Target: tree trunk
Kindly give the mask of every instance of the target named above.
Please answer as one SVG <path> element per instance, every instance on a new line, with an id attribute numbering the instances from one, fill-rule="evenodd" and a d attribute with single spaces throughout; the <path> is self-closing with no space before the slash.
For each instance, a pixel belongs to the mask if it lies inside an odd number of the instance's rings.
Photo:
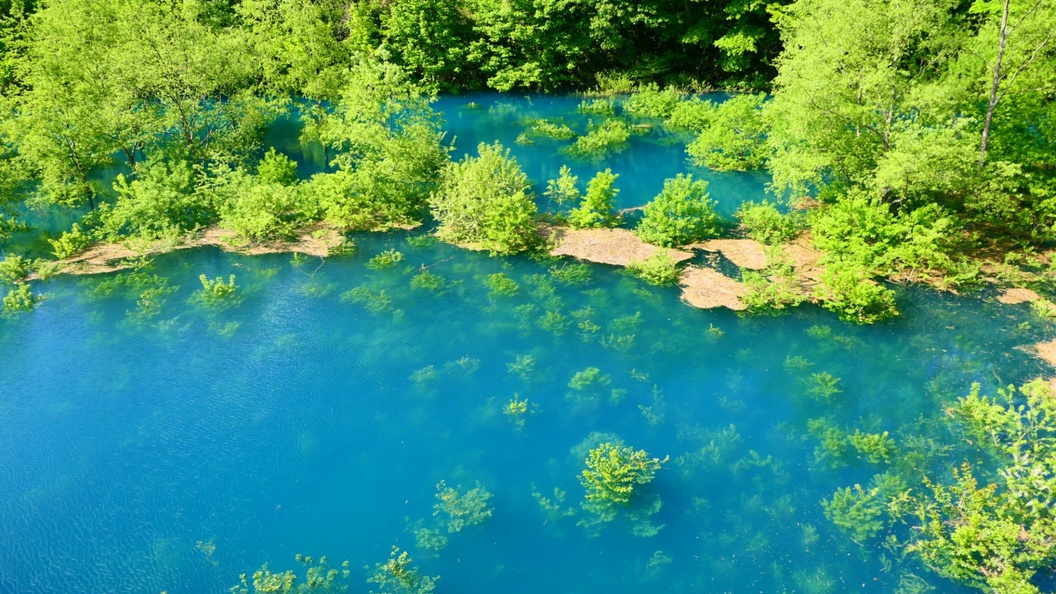
<path id="1" fill-rule="evenodd" d="M 986 155 L 989 135 L 993 116 L 998 100 L 998 92 L 1002 76 L 1002 62 L 1008 34 L 1007 30 L 1010 0 L 1004 0 L 999 36 L 999 44 L 997 57 L 994 68 L 994 73 L 981 141 L 981 147 L 979 163 L 980 167 L 984 166 Z"/>

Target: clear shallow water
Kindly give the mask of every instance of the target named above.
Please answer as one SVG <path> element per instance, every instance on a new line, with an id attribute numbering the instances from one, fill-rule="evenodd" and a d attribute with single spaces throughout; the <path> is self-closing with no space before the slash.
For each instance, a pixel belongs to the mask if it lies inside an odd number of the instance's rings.
<path id="1" fill-rule="evenodd" d="M 175 288 L 154 317 L 136 317 L 139 290 L 101 291 L 114 277 L 54 279 L 42 287 L 50 297 L 34 314 L 0 321 L 0 592 L 222 592 L 266 561 L 273 570 L 297 569 L 297 552 L 351 562 L 351 591 L 367 591 L 365 566 L 384 561 L 394 543 L 407 550 L 444 592 L 895 592 L 903 569 L 923 576 L 945 592 L 959 591 L 910 563 L 887 568 L 878 543 L 855 544 L 824 519 L 820 502 L 840 486 L 867 482 L 880 468 L 858 460 L 835 470 L 814 455 L 818 441 L 806 434 L 808 420 L 829 415 L 840 426 L 888 430 L 899 444 L 919 434 L 944 441 L 942 402 L 964 394 L 973 380 L 989 388 L 1041 374 L 1038 363 L 1015 347 L 1045 338 L 1043 328 L 1019 329 L 1027 308 L 913 290 L 900 292 L 901 319 L 874 327 L 848 326 L 818 308 L 804 307 L 786 316 L 751 318 L 684 307 L 675 288 L 653 288 L 604 266 L 589 265 L 590 281 L 574 286 L 555 280 L 549 269 L 562 263 L 490 257 L 439 244 L 411 245 L 406 234 L 355 235 L 355 254 L 294 264 L 289 255 L 241 257 L 206 248 L 158 257 L 153 271 Z M 531 494 L 566 490 L 565 507 L 580 508 L 582 459 L 571 452 L 594 432 L 610 433 L 656 457 L 671 456 L 653 484 L 664 505 L 653 521 L 664 526 L 654 537 L 636 537 L 618 520 L 592 539 L 574 518 L 548 518 Z M 410 529 L 420 520 L 432 527 L 437 482 L 469 487 L 478 481 L 493 493 L 494 515 L 483 524 L 449 535 L 449 546 L 434 558 L 417 548 Z M 236 275 L 241 302 L 213 309 L 194 301 L 199 276 Z M 837 404 L 821 404 L 808 394 L 811 372 L 841 377 Z M 515 296 L 490 295 L 481 279 L 502 271 L 521 287 Z M 590 367 L 609 377 L 607 384 L 578 392 L 567 385 L 575 373 Z M 534 406 L 520 429 L 501 411 L 515 394 Z M 410 287 L 423 264 L 446 281 L 442 293 Z M 509 144 L 527 171 L 547 167 L 543 151 Z M 405 253 L 404 263 L 371 271 L 367 259 L 391 247 Z M 522 377 L 508 367 L 528 354 L 536 370 Z M 699 453 L 711 442 L 723 443 L 723 430 L 730 445 L 710 460 Z M 462 138 L 487 137 L 487 128 L 453 126 Z M 626 156 L 646 160 L 644 148 Z M 216 544 L 210 556 L 198 542 Z"/>

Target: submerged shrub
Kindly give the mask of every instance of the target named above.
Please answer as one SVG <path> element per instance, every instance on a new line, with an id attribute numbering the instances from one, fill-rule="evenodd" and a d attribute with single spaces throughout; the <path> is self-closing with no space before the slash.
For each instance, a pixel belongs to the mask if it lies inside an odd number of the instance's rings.
<path id="1" fill-rule="evenodd" d="M 615 103 L 608 99 L 599 98 L 597 99 L 588 99 L 581 102 L 577 107 L 577 111 L 584 114 L 606 116 L 611 116 L 615 114 Z"/>
<path id="2" fill-rule="evenodd" d="M 578 176 L 572 175 L 571 170 L 567 165 L 562 165 L 559 171 L 559 178 L 548 180 L 547 188 L 544 192 L 545 195 L 559 205 L 576 204 L 580 202 L 582 196 L 578 186 Z"/>
<path id="3" fill-rule="evenodd" d="M 369 259 L 365 266 L 370 269 L 377 270 L 393 266 L 403 260 L 403 254 L 397 250 L 393 249 L 389 249 L 382 252 Z"/>
<path id="4" fill-rule="evenodd" d="M 705 239 L 717 231 L 717 216 L 714 210 L 714 201 L 710 200 L 707 190 L 707 183 L 702 180 L 693 181 L 692 175 L 677 174 L 676 178 L 665 180 L 664 187 L 660 194 L 643 208 L 643 217 L 635 231 L 642 240 L 652 244 L 667 247 L 673 247 Z"/>
<path id="5" fill-rule="evenodd" d="M 507 296 L 511 296 L 516 295 L 519 291 L 519 286 L 517 282 L 504 273 L 496 273 L 488 276 L 484 279 L 484 283 L 489 289 L 491 293 Z"/>
<path id="6" fill-rule="evenodd" d="M 662 90 L 655 83 L 642 87 L 625 102 L 623 107 L 626 112 L 640 117 L 659 118 L 667 118 L 673 112 L 681 97 L 680 93 L 676 90 L 669 88 Z"/>
<path id="7" fill-rule="evenodd" d="M 434 516 L 441 517 L 447 527 L 448 533 L 459 532 L 465 527 L 476 525 L 481 523 L 492 515 L 493 511 L 489 504 L 493 495 L 478 482 L 475 487 L 462 493 L 460 485 L 455 488 L 448 487 L 442 479 L 437 486 L 437 492 L 436 496 L 438 503 L 434 505 Z"/>
<path id="8" fill-rule="evenodd" d="M 406 551 L 401 551 L 398 547 L 393 546 L 389 560 L 385 563 L 375 564 L 373 571 L 366 581 L 376 586 L 379 590 L 376 594 L 430 594 L 435 591 L 435 586 L 438 576 L 432 577 L 421 574 L 420 570 L 416 567 Z M 282 590 L 268 590 L 280 592 Z"/>
<path id="9" fill-rule="evenodd" d="M 597 516 L 602 521 L 611 521 L 622 511 L 632 507 L 642 487 L 652 482 L 656 472 L 668 459 L 651 458 L 645 450 L 635 450 L 631 447 L 606 442 L 590 450 L 585 460 L 586 467 L 578 477 L 586 492 L 583 508 Z"/>
<path id="10" fill-rule="evenodd" d="M 45 298 L 41 295 L 33 293 L 29 285 L 25 283 L 19 283 L 3 297 L 3 309 L 5 314 L 9 314 L 31 311 Z"/>
<path id="11" fill-rule="evenodd" d="M 567 285 L 583 285 L 588 283 L 592 280 L 593 274 L 590 264 L 582 263 L 566 263 L 561 266 L 550 266 L 549 271 L 550 275 L 556 280 Z"/>
<path id="12" fill-rule="evenodd" d="M 227 590 L 233 594 L 263 594 L 267 593 L 298 594 L 309 592 L 338 592 L 347 590 L 349 578 L 351 574 L 348 561 L 344 561 L 338 570 L 329 566 L 326 556 L 321 556 L 317 564 L 311 556 L 297 554 L 294 558 L 306 568 L 302 583 L 301 577 L 291 570 L 281 573 L 271 572 L 266 563 L 252 575 L 252 582 L 247 578 L 246 574 L 241 574 L 241 583 Z M 211 540 L 207 542 L 199 541 L 196 546 L 214 563 L 212 556 L 215 551 L 215 544 Z"/>
<path id="13" fill-rule="evenodd" d="M 534 220 L 536 213 L 536 205 L 529 195 L 530 187 L 527 177 L 516 162 L 500 144 L 489 145 L 480 143 L 477 157 L 466 156 L 462 161 L 448 164 L 443 170 L 439 188 L 428 200 L 439 225 L 436 236 L 447 242 L 476 244 L 493 252 L 504 254 L 516 253 L 534 247 L 537 243 Z"/>
<path id="14" fill-rule="evenodd" d="M 575 143 L 562 151 L 578 159 L 600 159 L 612 153 L 620 152 L 626 148 L 631 133 L 630 128 L 625 122 L 619 119 L 609 119 L 597 126 L 592 122 L 588 123 L 588 133 L 576 139 Z"/>
<path id="15" fill-rule="evenodd" d="M 424 270 L 411 278 L 410 283 L 411 288 L 436 292 L 442 291 L 446 285 L 444 278 L 427 270 Z"/>
<path id="16" fill-rule="evenodd" d="M 522 137 L 528 141 L 539 138 L 548 138 L 560 140 L 567 140 L 573 138 L 575 135 L 574 131 L 564 123 L 557 123 L 544 119 L 528 119 L 525 131 L 518 137 L 519 141 Z"/>
<path id="17" fill-rule="evenodd" d="M 671 255 L 662 251 L 658 250 L 650 258 L 640 261 L 631 261 L 627 266 L 627 271 L 633 275 L 653 285 L 668 285 L 677 282 L 679 274 L 677 263 Z"/>

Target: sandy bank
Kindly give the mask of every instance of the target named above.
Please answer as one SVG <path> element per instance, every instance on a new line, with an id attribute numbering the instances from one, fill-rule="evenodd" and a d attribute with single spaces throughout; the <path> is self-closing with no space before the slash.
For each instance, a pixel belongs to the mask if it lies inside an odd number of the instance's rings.
<path id="1" fill-rule="evenodd" d="M 172 251 L 205 246 L 215 246 L 229 252 L 251 255 L 295 252 L 318 257 L 325 257 L 344 242 L 344 236 L 335 229 L 323 226 L 316 226 L 302 232 L 295 240 L 271 242 L 267 244 L 233 245 L 232 240 L 237 236 L 234 231 L 212 227 L 175 244 L 165 241 L 150 243 L 126 243 L 120 244 L 104 243 L 96 244 L 75 256 L 59 262 L 59 273 L 84 275 L 106 273 L 129 268 L 128 260 Z"/>

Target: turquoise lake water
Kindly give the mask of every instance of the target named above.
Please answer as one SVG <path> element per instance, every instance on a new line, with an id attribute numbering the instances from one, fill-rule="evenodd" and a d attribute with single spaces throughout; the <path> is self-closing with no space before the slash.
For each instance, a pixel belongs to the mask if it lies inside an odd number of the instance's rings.
<path id="1" fill-rule="evenodd" d="M 32 314 L 0 320 L 0 592 L 223 592 L 266 562 L 272 570 L 298 569 L 297 553 L 351 562 L 350 592 L 369 592 L 366 567 L 386 560 L 393 544 L 407 551 L 426 574 L 440 577 L 436 592 L 894 592 L 919 577 L 943 592 L 961 592 L 914 563 L 893 561 L 878 542 L 854 543 L 825 518 L 820 502 L 837 488 L 867 481 L 883 467 L 852 458 L 838 468 L 817 455 L 807 422 L 823 417 L 844 428 L 889 432 L 900 445 L 923 437 L 944 445 L 943 405 L 980 381 L 986 391 L 1046 372 L 1021 346 L 1050 337 L 1024 306 L 1003 306 L 982 295 L 960 297 L 917 289 L 899 289 L 900 319 L 873 327 L 855 327 L 812 305 L 778 317 L 747 317 L 683 306 L 676 288 L 654 288 L 601 264 L 569 269 L 571 262 L 489 257 L 402 233 L 354 235 L 355 252 L 325 260 L 277 255 L 246 257 L 205 249 L 167 254 L 137 276 L 58 277 L 39 287 L 49 298 Z M 583 451 L 608 438 L 669 459 L 650 488 L 664 503 L 652 519 L 658 534 L 636 537 L 629 522 L 617 520 L 591 536 L 581 525 Z M 502 140 L 539 188 L 567 161 L 556 152 L 561 143 L 516 146 L 519 117 L 566 113 L 578 99 L 487 95 L 440 100 L 460 157 L 480 141 Z M 664 179 L 684 170 L 682 146 L 636 136 L 628 150 L 599 164 L 576 165 L 583 182 L 600 166 L 619 172 L 620 207 L 640 206 L 659 191 Z M 447 547 L 435 554 L 416 546 L 414 528 L 442 526 L 433 513 L 439 481 L 467 489 L 479 483 L 491 493 L 492 517 L 448 536 Z M 758 176 L 705 173 L 723 212 L 732 213 L 742 199 L 759 198 L 766 180 Z M 200 276 L 236 276 L 238 300 L 212 307 L 195 299 Z M 114 280 L 150 277 L 172 289 L 153 315 L 139 315 L 140 287 Z M 838 376 L 841 393 L 832 404 L 810 395 L 812 373 Z M 545 514 L 532 492 L 553 497 L 555 487 L 566 492 L 570 517 Z M 501 272 L 519 284 L 514 295 L 491 294 L 483 279 Z M 389 248 L 405 255 L 396 266 L 371 270 L 366 261 Z M 423 267 L 444 280 L 440 291 L 410 286 Z M 502 411 L 514 397 L 530 402 L 520 425 Z M 597 381 L 579 390 L 568 385 L 577 372 L 597 368 Z"/>

